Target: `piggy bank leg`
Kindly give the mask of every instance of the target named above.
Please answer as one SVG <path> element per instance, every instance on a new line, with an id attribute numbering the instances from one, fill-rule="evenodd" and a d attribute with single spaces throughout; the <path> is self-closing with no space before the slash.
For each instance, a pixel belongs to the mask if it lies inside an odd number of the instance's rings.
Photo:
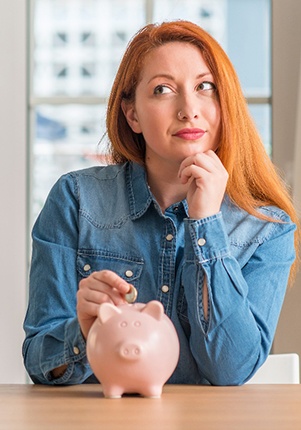
<path id="1" fill-rule="evenodd" d="M 162 393 L 162 386 L 160 385 L 158 386 L 152 386 L 144 387 L 143 390 L 141 390 L 140 394 L 145 397 L 152 398 L 160 398 Z"/>
<path id="2" fill-rule="evenodd" d="M 105 397 L 106 398 L 114 399 L 121 398 L 124 392 L 124 388 L 117 385 L 103 384 L 102 382 L 102 390 Z"/>

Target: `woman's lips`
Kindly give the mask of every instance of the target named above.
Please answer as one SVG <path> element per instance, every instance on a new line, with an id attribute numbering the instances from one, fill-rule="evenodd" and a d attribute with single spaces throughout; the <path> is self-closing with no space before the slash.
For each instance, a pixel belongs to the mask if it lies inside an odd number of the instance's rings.
<path id="1" fill-rule="evenodd" d="M 197 128 L 185 128 L 176 132 L 174 135 L 175 136 L 185 140 L 197 140 L 201 138 L 206 132 L 205 130 Z"/>

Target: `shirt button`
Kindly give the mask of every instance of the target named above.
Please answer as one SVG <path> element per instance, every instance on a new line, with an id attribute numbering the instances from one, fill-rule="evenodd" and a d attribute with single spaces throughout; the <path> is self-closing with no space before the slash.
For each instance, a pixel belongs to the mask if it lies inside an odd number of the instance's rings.
<path id="1" fill-rule="evenodd" d="M 73 351 L 75 355 L 79 355 L 80 351 L 78 347 L 76 346 L 74 346 L 73 349 Z"/>
<path id="2" fill-rule="evenodd" d="M 163 285 L 161 288 L 161 290 L 163 293 L 167 293 L 169 291 L 169 287 L 167 285 Z"/>
<path id="3" fill-rule="evenodd" d="M 168 241 L 172 241 L 174 236 L 172 234 L 168 234 L 166 237 L 167 242 Z"/>
<path id="4" fill-rule="evenodd" d="M 133 276 L 133 272 L 130 270 L 128 270 L 125 272 L 125 276 L 129 278 Z"/>
<path id="5" fill-rule="evenodd" d="M 83 268 L 84 271 L 86 272 L 90 270 L 91 268 L 92 267 L 88 264 L 85 264 L 85 266 Z"/>
<path id="6" fill-rule="evenodd" d="M 200 246 L 204 246 L 206 244 L 206 240 L 204 238 L 200 238 L 199 240 L 198 238 L 198 245 Z"/>

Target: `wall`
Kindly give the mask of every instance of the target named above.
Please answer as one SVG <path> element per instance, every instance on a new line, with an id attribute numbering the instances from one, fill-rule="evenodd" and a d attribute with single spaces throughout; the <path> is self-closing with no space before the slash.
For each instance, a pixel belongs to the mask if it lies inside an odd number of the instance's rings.
<path id="1" fill-rule="evenodd" d="M 21 346 L 23 338 L 22 323 L 24 315 L 26 296 L 26 68 L 25 63 L 26 45 L 26 2 L 18 0 L 0 0 L 0 75 L 0 119 L 1 141 L 0 174 L 0 192 L 1 200 L 0 223 L 0 236 L 1 240 L 0 253 L 1 268 L 0 333 L 1 344 L 0 367 L 0 383 L 20 383 L 25 382 L 25 374 L 21 356 Z"/>
<path id="2" fill-rule="evenodd" d="M 301 215 L 301 212 L 301 104 L 301 2 L 297 0 L 285 0 L 285 6 L 283 0 L 273 0 L 273 66 L 274 70 L 273 77 L 273 159 L 284 173 L 287 180 L 292 185 L 297 206 Z M 300 270 L 294 286 L 288 290 L 280 318 L 272 352 L 278 353 L 285 352 L 297 352 L 301 358 L 301 272 Z"/>

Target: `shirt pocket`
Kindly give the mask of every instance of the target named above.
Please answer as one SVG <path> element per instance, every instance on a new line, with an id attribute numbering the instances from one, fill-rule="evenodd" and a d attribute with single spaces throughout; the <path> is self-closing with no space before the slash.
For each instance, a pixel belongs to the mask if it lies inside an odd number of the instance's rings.
<path id="1" fill-rule="evenodd" d="M 133 285 L 138 289 L 139 289 L 140 280 L 144 264 L 144 260 L 133 256 L 124 256 L 120 254 L 108 251 L 94 250 L 79 250 L 77 257 L 77 269 L 80 278 L 86 278 L 94 272 L 104 270 L 110 270 L 114 272 L 129 283 Z"/>

